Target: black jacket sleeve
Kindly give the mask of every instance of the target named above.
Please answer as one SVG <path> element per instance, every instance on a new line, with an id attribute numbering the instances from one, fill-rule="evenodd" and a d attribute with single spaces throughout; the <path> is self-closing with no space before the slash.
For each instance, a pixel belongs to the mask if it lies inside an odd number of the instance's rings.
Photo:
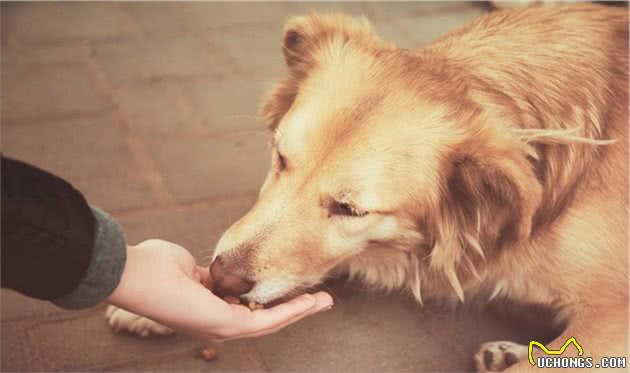
<path id="1" fill-rule="evenodd" d="M 64 180 L 40 169 L 3 156 L 1 168 L 1 287 L 10 288 L 31 297 L 53 301 L 62 307 L 71 308 L 89 307 L 103 300 L 117 285 L 124 267 L 125 255 L 125 243 L 119 226 L 104 212 L 90 207 L 81 193 Z"/>

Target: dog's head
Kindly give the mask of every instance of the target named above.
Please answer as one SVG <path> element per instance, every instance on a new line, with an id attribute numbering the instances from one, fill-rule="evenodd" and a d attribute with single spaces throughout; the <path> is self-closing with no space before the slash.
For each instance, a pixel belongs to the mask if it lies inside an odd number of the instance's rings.
<path id="1" fill-rule="evenodd" d="M 432 54 L 414 54 L 396 48 L 375 36 L 367 22 L 339 15 L 325 16 L 310 15 L 291 19 L 284 30 L 283 46 L 289 77 L 277 84 L 262 106 L 261 115 L 273 132 L 271 166 L 255 206 L 224 233 L 217 246 L 211 270 L 216 290 L 222 294 L 242 295 L 250 300 L 266 302 L 319 282 L 334 268 L 342 266 L 371 284 L 387 287 L 407 287 L 419 300 L 421 291 L 436 291 L 441 286 L 451 286 L 461 298 L 462 284 L 473 277 L 475 264 L 484 259 L 484 248 L 496 248 L 530 234 L 533 211 L 539 202 L 541 192 L 521 144 L 496 130 L 491 119 L 471 100 L 461 75 Z"/>

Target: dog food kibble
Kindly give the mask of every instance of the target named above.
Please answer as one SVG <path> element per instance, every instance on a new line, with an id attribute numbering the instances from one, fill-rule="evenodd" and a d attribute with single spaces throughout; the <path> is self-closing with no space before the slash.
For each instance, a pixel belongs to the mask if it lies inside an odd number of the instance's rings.
<path id="1" fill-rule="evenodd" d="M 241 304 L 240 299 L 237 297 L 231 296 L 227 296 L 223 298 L 227 303 L 232 304 L 237 304 L 235 305 Z"/>
<path id="2" fill-rule="evenodd" d="M 201 351 L 201 356 L 204 360 L 208 361 L 212 361 L 213 360 L 217 357 L 217 352 L 214 348 L 208 347 L 210 348 L 206 348 Z"/>
<path id="3" fill-rule="evenodd" d="M 262 309 L 264 309 L 264 305 L 263 304 L 255 303 L 257 302 L 250 301 L 248 305 L 248 306 L 252 311 Z"/>

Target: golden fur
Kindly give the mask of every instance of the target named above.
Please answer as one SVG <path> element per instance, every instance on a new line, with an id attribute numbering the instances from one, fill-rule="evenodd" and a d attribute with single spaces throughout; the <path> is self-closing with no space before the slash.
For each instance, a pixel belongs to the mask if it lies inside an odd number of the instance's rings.
<path id="1" fill-rule="evenodd" d="M 569 328 L 551 347 L 575 335 L 590 355 L 626 356 L 628 323 L 628 135 L 628 22 L 627 9 L 583 4 L 494 12 L 418 50 L 401 50 L 377 37 L 366 20 L 339 15 L 313 15 L 292 18 L 285 27 L 283 44 L 289 75 L 276 85 L 261 107 L 261 117 L 274 132 L 271 169 L 254 208 L 227 231 L 218 244 L 216 254 L 233 259 L 232 269 L 258 283 L 246 297 L 264 302 L 318 282 L 333 270 L 343 270 L 375 287 L 408 289 L 420 303 L 424 297 L 501 297 L 556 307 Z M 527 368 L 527 363 L 511 367 L 519 370 Z"/>

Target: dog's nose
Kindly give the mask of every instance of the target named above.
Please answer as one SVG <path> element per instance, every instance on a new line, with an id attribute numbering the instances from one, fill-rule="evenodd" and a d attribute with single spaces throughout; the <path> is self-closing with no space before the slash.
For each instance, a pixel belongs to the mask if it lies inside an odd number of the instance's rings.
<path id="1" fill-rule="evenodd" d="M 230 296 L 239 296 L 248 292 L 254 287 L 255 282 L 247 279 L 233 271 L 231 271 L 226 263 L 226 260 L 220 255 L 218 255 L 210 266 L 210 273 L 212 284 L 212 292 L 221 297 Z"/>

